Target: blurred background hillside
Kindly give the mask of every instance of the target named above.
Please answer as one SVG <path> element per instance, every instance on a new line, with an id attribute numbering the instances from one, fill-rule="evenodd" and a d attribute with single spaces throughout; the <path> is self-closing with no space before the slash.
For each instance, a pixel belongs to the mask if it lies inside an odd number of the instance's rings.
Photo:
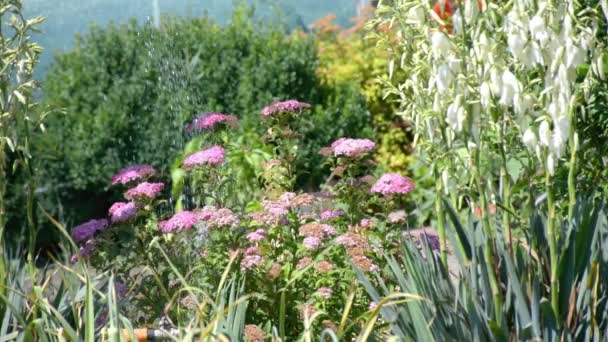
<path id="1" fill-rule="evenodd" d="M 45 50 L 37 70 L 37 78 L 43 77 L 52 61 L 54 53 L 66 51 L 73 47 L 77 34 L 85 34 L 93 23 L 100 26 L 106 26 L 109 22 L 125 23 L 132 19 L 142 22 L 155 20 L 155 13 L 165 16 L 196 17 L 206 16 L 223 25 L 230 19 L 235 2 L 242 3 L 244 1 L 222 0 L 25 0 L 24 4 L 26 17 L 42 15 L 47 19 L 42 25 L 43 33 L 34 37 Z M 244 3 L 255 6 L 256 18 L 277 18 L 279 13 L 283 21 L 290 29 L 300 26 L 307 26 L 330 13 L 336 14 L 336 23 L 344 27 L 350 26 L 350 19 L 356 15 L 357 0 L 282 0 L 278 1 L 262 0 L 249 0 Z"/>

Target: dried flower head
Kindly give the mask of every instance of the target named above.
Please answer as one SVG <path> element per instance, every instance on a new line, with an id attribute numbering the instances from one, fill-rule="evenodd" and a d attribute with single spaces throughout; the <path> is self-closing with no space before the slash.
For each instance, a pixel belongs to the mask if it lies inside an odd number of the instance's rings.
<path id="1" fill-rule="evenodd" d="M 186 169 L 191 169 L 198 166 L 209 165 L 218 165 L 224 163 L 224 149 L 219 146 L 213 146 L 213 147 L 194 153 L 190 155 L 184 160 L 183 167 Z"/>
<path id="2" fill-rule="evenodd" d="M 338 331 L 338 326 L 332 321 L 327 319 L 322 321 L 322 326 L 323 328 L 332 330 L 335 333 L 339 332 Z"/>
<path id="3" fill-rule="evenodd" d="M 335 228 L 330 225 L 317 222 L 311 222 L 301 226 L 299 229 L 299 235 L 307 237 L 315 237 L 320 239 L 324 239 L 328 237 L 336 234 Z"/>
<path id="4" fill-rule="evenodd" d="M 428 244 L 432 251 L 440 251 L 440 242 L 438 234 L 436 231 L 430 228 L 420 228 L 407 232 L 407 235 L 414 239 L 417 245 L 420 247 L 424 244 Z"/>
<path id="5" fill-rule="evenodd" d="M 306 267 L 312 263 L 312 258 L 310 257 L 305 257 L 301 259 L 300 259 L 297 264 L 295 268 L 299 270 L 302 269 Z"/>
<path id="6" fill-rule="evenodd" d="M 281 273 L 281 265 L 278 263 L 273 263 L 269 269 L 267 273 L 268 278 L 272 280 L 279 278 Z"/>
<path id="7" fill-rule="evenodd" d="M 89 221 L 88 221 L 77 226 L 73 228 L 71 233 L 73 238 L 75 242 L 80 242 L 88 240 L 92 238 L 97 232 L 105 229 L 108 225 L 108 221 L 105 219 L 94 219 Z"/>
<path id="8" fill-rule="evenodd" d="M 369 258 L 363 255 L 354 255 L 351 257 L 354 265 L 355 265 L 362 270 L 366 272 L 378 272 L 380 269 L 377 265 L 372 262 Z"/>
<path id="9" fill-rule="evenodd" d="M 309 104 L 297 101 L 298 100 L 287 100 L 289 101 L 276 102 L 263 108 L 261 113 L 264 117 L 268 117 L 272 116 L 276 114 L 287 112 L 288 113 L 293 113 L 298 112 L 304 109 L 307 109 L 311 107 Z"/>
<path id="10" fill-rule="evenodd" d="M 139 184 L 135 187 L 128 190 L 125 194 L 125 198 L 129 200 L 142 199 L 152 199 L 157 197 L 160 192 L 164 189 L 164 183 L 154 183 L 144 182 Z"/>
<path id="11" fill-rule="evenodd" d="M 334 264 L 328 261 L 324 260 L 320 261 L 315 265 L 316 272 L 317 271 L 321 273 L 326 273 L 334 269 Z"/>
<path id="12" fill-rule="evenodd" d="M 122 169 L 116 174 L 112 177 L 111 182 L 112 185 L 119 184 L 127 184 L 131 182 L 140 180 L 148 178 L 156 175 L 156 170 L 152 166 L 148 165 L 132 165 Z"/>
<path id="13" fill-rule="evenodd" d="M 398 174 L 394 173 L 385 174 L 372 186 L 371 191 L 375 193 L 380 193 L 385 195 L 400 194 L 406 194 L 414 190 L 415 186 L 413 182 L 410 178 L 402 176 Z"/>
<path id="14" fill-rule="evenodd" d="M 403 210 L 400 210 L 389 213 L 389 214 L 387 218 L 388 222 L 391 223 L 399 223 L 405 221 L 405 220 L 407 217 L 407 215 L 405 211 Z"/>
<path id="15" fill-rule="evenodd" d="M 336 242 L 341 245 L 348 248 L 358 248 L 369 249 L 369 244 L 367 238 L 359 234 L 350 232 L 342 235 L 336 238 Z"/>
<path id="16" fill-rule="evenodd" d="M 82 258 L 86 258 L 90 257 L 91 253 L 94 249 L 96 245 L 94 239 L 90 239 L 85 242 L 84 246 L 79 247 L 79 253 Z M 78 256 L 79 255 L 76 254 L 72 255 L 71 260 L 72 263 L 76 263 L 78 260 Z"/>
<path id="17" fill-rule="evenodd" d="M 243 333 L 245 342 L 264 342 L 266 339 L 266 335 L 264 331 L 256 325 L 248 324 L 244 326 L 244 331 Z"/>

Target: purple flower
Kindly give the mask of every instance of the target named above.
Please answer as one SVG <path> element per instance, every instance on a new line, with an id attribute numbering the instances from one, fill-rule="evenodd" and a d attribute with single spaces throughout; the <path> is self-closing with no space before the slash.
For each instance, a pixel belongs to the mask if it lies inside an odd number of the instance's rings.
<path id="1" fill-rule="evenodd" d="M 331 288 L 327 287 L 320 287 L 316 292 L 316 294 L 326 299 L 328 299 L 332 297 L 333 291 Z"/>
<path id="2" fill-rule="evenodd" d="M 287 112 L 291 113 L 300 111 L 301 110 L 306 109 L 311 107 L 310 104 L 305 103 L 294 100 L 287 100 L 289 101 L 277 102 L 273 103 L 263 108 L 261 112 L 262 116 L 268 117 L 274 115 L 278 113 Z"/>
<path id="3" fill-rule="evenodd" d="M 337 210 L 332 210 L 334 211 L 327 210 L 323 211 L 320 215 L 321 220 L 327 221 L 344 215 L 344 211 L 339 209 Z"/>
<path id="4" fill-rule="evenodd" d="M 108 225 L 108 220 L 104 219 L 95 220 L 95 219 L 81 224 L 77 226 L 72 229 L 72 236 L 75 242 L 80 242 L 88 240 L 94 236 L 96 232 L 104 230 Z"/>
<path id="5" fill-rule="evenodd" d="M 215 146 L 192 154 L 187 157 L 183 164 L 184 169 L 189 169 L 197 166 L 206 165 L 218 165 L 224 163 L 224 149 L 219 146 Z"/>
<path id="6" fill-rule="evenodd" d="M 250 243 L 251 242 L 255 242 L 260 241 L 266 238 L 267 235 L 265 230 L 261 229 L 258 229 L 254 232 L 250 233 L 246 236 Z"/>
<path id="7" fill-rule="evenodd" d="M 257 254 L 254 254 L 250 255 L 246 255 L 241 262 L 241 270 L 246 271 L 246 270 L 250 270 L 254 268 L 263 264 L 264 260 L 262 256 Z"/>
<path id="8" fill-rule="evenodd" d="M 148 165 L 133 165 L 124 168 L 112 177 L 111 182 L 112 185 L 119 184 L 127 184 L 134 181 L 147 178 L 156 175 L 156 170 L 152 166 Z"/>
<path id="9" fill-rule="evenodd" d="M 90 256 L 95 247 L 95 241 L 92 239 L 88 239 L 85 244 L 79 248 L 79 253 L 81 257 L 86 258 Z M 75 254 L 71 257 L 71 263 L 76 263 L 78 260 L 78 256 L 79 255 Z"/>
<path id="10" fill-rule="evenodd" d="M 144 182 L 139 184 L 135 187 L 129 190 L 125 194 L 125 198 L 131 200 L 139 198 L 145 198 L 152 199 L 156 197 L 164 188 L 164 183 L 154 183 Z"/>
<path id="11" fill-rule="evenodd" d="M 320 238 L 312 236 L 308 236 L 310 237 L 306 237 L 303 242 L 304 246 L 309 250 L 314 250 L 318 248 L 321 244 L 322 240 Z"/>
<path id="12" fill-rule="evenodd" d="M 371 192 L 385 194 L 383 195 L 400 194 L 406 194 L 414 190 L 415 186 L 413 182 L 410 178 L 399 175 L 401 174 L 391 173 L 387 173 L 382 176 L 371 188 Z"/>
<path id="13" fill-rule="evenodd" d="M 428 228 L 419 228 L 421 229 L 416 229 L 408 232 L 407 234 L 414 238 L 417 244 L 419 245 L 422 243 L 428 244 L 432 251 L 440 251 L 440 242 L 438 234 L 435 230 Z"/>
<path id="14" fill-rule="evenodd" d="M 371 311 L 372 310 L 376 308 L 378 304 L 374 301 L 370 302 L 368 309 Z"/>
<path id="15" fill-rule="evenodd" d="M 190 229 L 199 219 L 197 214 L 193 212 L 187 211 L 183 211 L 175 214 L 174 216 L 167 220 L 159 222 L 158 226 L 160 231 L 164 233 L 169 233 L 174 232 L 178 230 L 183 230 Z"/>
<path id="16" fill-rule="evenodd" d="M 108 212 L 111 219 L 112 223 L 120 223 L 125 222 L 135 217 L 139 209 L 139 205 L 134 202 L 115 202 L 110 208 Z"/>
<path id="17" fill-rule="evenodd" d="M 363 228 L 367 228 L 371 226 L 371 222 L 372 223 L 370 219 L 362 219 L 359 224 L 359 226 Z"/>
<path id="18" fill-rule="evenodd" d="M 340 138 L 331 145 L 333 152 L 335 156 L 344 156 L 354 158 L 369 152 L 374 149 L 375 143 L 368 139 L 362 139 Z"/>
<path id="19" fill-rule="evenodd" d="M 248 255 L 260 254 L 260 250 L 259 248 L 255 246 L 250 246 L 252 247 L 248 247 L 245 251 L 245 254 Z"/>
<path id="20" fill-rule="evenodd" d="M 208 130 L 214 128 L 217 124 L 224 123 L 233 127 L 238 126 L 238 120 L 236 116 L 213 112 L 207 112 L 201 114 L 190 124 L 185 128 L 187 132 L 199 131 Z"/>

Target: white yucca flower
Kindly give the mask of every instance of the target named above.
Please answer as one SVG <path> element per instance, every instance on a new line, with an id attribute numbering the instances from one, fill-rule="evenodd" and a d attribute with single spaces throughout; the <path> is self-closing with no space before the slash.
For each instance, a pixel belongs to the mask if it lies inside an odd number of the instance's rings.
<path id="1" fill-rule="evenodd" d="M 533 38 L 537 40 L 542 45 L 540 46 L 544 46 L 549 42 L 550 35 L 546 27 L 544 19 L 541 16 L 537 15 L 530 20 L 529 27 L 530 32 Z"/>
<path id="2" fill-rule="evenodd" d="M 552 134 L 549 125 L 548 121 L 544 121 L 540 124 L 539 129 L 539 140 L 541 145 L 546 146 L 550 146 L 552 137 Z"/>
<path id="3" fill-rule="evenodd" d="M 449 39 L 446 34 L 440 31 L 434 31 L 431 37 L 431 40 L 433 52 L 436 57 L 444 56 L 448 55 L 452 47 L 451 43 Z"/>
<path id="4" fill-rule="evenodd" d="M 474 49 L 477 56 L 480 61 L 484 62 L 488 62 L 491 54 L 491 46 L 492 42 L 488 39 L 484 31 L 479 36 L 478 40 L 475 43 Z"/>
<path id="5" fill-rule="evenodd" d="M 531 95 L 527 94 L 516 93 L 514 99 L 514 105 L 513 103 L 515 113 L 520 114 L 525 114 L 529 111 L 530 111 L 533 106 L 533 99 Z"/>
<path id="6" fill-rule="evenodd" d="M 502 83 L 501 96 L 499 102 L 503 105 L 508 106 L 512 106 L 515 96 L 521 92 L 522 87 L 515 75 L 508 70 L 505 70 L 502 75 Z"/>
<path id="7" fill-rule="evenodd" d="M 493 68 L 490 72 L 491 89 L 494 96 L 500 96 L 503 87 L 502 74 L 497 68 Z"/>
<path id="8" fill-rule="evenodd" d="M 407 20 L 406 22 L 409 24 L 418 25 L 422 24 L 425 20 L 425 13 L 424 9 L 420 6 L 417 6 L 413 7 L 408 11 Z"/>
<path id="9" fill-rule="evenodd" d="M 462 131 L 464 122 L 466 119 L 466 114 L 464 109 L 460 103 L 460 98 L 458 98 L 448 107 L 447 112 L 446 121 L 450 127 L 453 131 L 458 132 Z"/>
<path id="10" fill-rule="evenodd" d="M 554 121 L 554 131 L 552 137 L 550 148 L 551 152 L 559 159 L 562 156 L 569 138 L 570 125 L 570 121 L 567 116 L 563 116 Z"/>
<path id="11" fill-rule="evenodd" d="M 535 151 L 537 144 L 537 140 L 536 136 L 532 130 L 528 128 L 524 133 L 522 139 L 523 142 L 526 147 L 531 151 Z"/>
<path id="12" fill-rule="evenodd" d="M 587 52 L 581 48 L 571 39 L 566 39 L 566 63 L 567 67 L 571 68 L 575 68 L 581 64 L 585 62 L 587 56 Z"/>
<path id="13" fill-rule="evenodd" d="M 437 89 L 439 93 L 444 93 L 448 90 L 451 85 L 453 78 L 452 72 L 450 68 L 447 64 L 441 64 L 438 69 L 435 78 L 435 82 Z"/>
<path id="14" fill-rule="evenodd" d="M 486 82 L 485 82 L 481 84 L 480 89 L 480 101 L 483 107 L 487 109 L 490 106 L 491 102 L 491 94 L 490 85 Z"/>

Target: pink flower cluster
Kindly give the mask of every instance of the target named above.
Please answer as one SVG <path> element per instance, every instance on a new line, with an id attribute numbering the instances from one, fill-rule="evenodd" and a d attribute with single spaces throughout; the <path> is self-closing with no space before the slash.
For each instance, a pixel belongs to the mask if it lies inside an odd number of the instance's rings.
<path id="1" fill-rule="evenodd" d="M 314 203 L 315 199 L 312 195 L 305 193 L 299 195 L 295 193 L 291 192 L 284 192 L 277 201 L 264 200 L 263 203 L 264 209 L 271 214 L 276 216 L 281 217 L 287 214 L 290 209 L 298 208 L 306 206 L 309 206 Z"/>
<path id="2" fill-rule="evenodd" d="M 406 194 L 414 190 L 415 186 L 412 180 L 409 178 L 396 173 L 387 173 L 382 176 L 371 188 L 371 192 L 385 194 L 383 195 L 400 194 Z"/>
<path id="3" fill-rule="evenodd" d="M 314 250 L 318 248 L 321 244 L 322 243 L 322 239 L 318 237 L 312 236 L 311 236 L 304 238 L 303 243 L 303 244 L 307 250 Z"/>
<path id="4" fill-rule="evenodd" d="M 89 221 L 88 221 L 77 226 L 73 228 L 71 233 L 73 238 L 75 242 L 80 242 L 88 240 L 92 238 L 97 232 L 105 229 L 108 225 L 108 220 L 104 219 L 100 219 L 96 220 L 94 219 Z"/>
<path id="5" fill-rule="evenodd" d="M 326 210 L 322 212 L 321 212 L 320 216 L 321 220 L 326 221 L 342 216 L 345 214 L 343 210 L 337 209 L 339 210 Z"/>
<path id="6" fill-rule="evenodd" d="M 333 291 L 331 288 L 327 287 L 322 287 L 317 290 L 316 294 L 326 299 L 328 299 L 332 297 Z"/>
<path id="7" fill-rule="evenodd" d="M 208 165 L 218 165 L 224 163 L 224 149 L 219 146 L 213 146 L 213 147 L 194 153 L 188 156 L 183 163 L 183 167 L 186 169 L 190 169 L 197 166 Z"/>
<path id="8" fill-rule="evenodd" d="M 245 252 L 245 257 L 241 261 L 241 270 L 246 271 L 251 270 L 263 264 L 264 263 L 264 259 L 260 252 L 259 248 L 255 247 L 248 247 Z"/>
<path id="9" fill-rule="evenodd" d="M 127 191 L 124 196 L 129 200 L 140 199 L 152 199 L 158 196 L 158 195 L 164 188 L 164 183 L 154 183 L 144 182 L 139 184 L 135 187 Z"/>
<path id="10" fill-rule="evenodd" d="M 202 209 L 196 212 L 199 220 L 206 221 L 208 226 L 211 228 L 216 228 L 232 226 L 238 225 L 240 221 L 239 217 L 231 210 L 227 208 L 222 208 L 218 209 L 212 206 L 207 206 Z"/>
<path id="11" fill-rule="evenodd" d="M 257 229 L 257 230 L 251 233 L 247 234 L 247 236 L 246 236 L 250 243 L 251 242 L 257 242 L 263 240 L 267 237 L 267 234 L 265 230 L 261 229 Z"/>
<path id="12" fill-rule="evenodd" d="M 186 127 L 186 132 L 200 131 L 212 129 L 217 125 L 221 123 L 224 123 L 232 127 L 238 127 L 238 121 L 237 117 L 233 115 L 229 115 L 221 113 L 213 112 L 206 112 L 208 113 L 203 113 L 193 120 L 193 122 Z"/>
<path id="13" fill-rule="evenodd" d="M 309 104 L 295 100 L 286 100 L 288 101 L 276 102 L 263 108 L 261 112 L 262 116 L 268 117 L 274 115 L 278 113 L 287 112 L 291 113 L 299 111 L 305 109 L 312 107 Z"/>
<path id="14" fill-rule="evenodd" d="M 175 214 L 174 216 L 167 220 L 159 222 L 158 226 L 160 231 L 164 233 L 171 233 L 180 230 L 186 230 L 192 228 L 193 225 L 199 221 L 199 217 L 196 213 L 189 211 L 183 211 Z"/>
<path id="15" fill-rule="evenodd" d="M 139 205 L 135 202 L 115 202 L 109 209 L 108 213 L 110 217 L 112 223 L 122 223 L 127 221 L 135 217 L 139 209 Z"/>
<path id="16" fill-rule="evenodd" d="M 331 146 L 334 156 L 343 156 L 353 158 L 358 157 L 369 152 L 374 149 L 375 143 L 368 139 L 361 139 L 341 138 L 334 142 Z"/>
<path id="17" fill-rule="evenodd" d="M 134 181 L 151 177 L 157 174 L 156 170 L 152 166 L 148 165 L 132 165 L 122 169 L 116 174 L 112 177 L 111 182 L 112 185 L 119 184 L 127 184 Z"/>

